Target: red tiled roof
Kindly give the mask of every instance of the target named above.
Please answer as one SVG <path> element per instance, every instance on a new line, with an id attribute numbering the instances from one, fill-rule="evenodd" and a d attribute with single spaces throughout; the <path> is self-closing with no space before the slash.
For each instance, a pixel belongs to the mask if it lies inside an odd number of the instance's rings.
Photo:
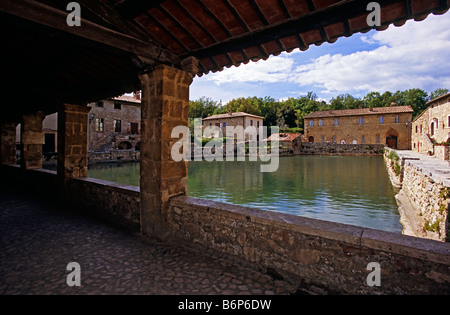
<path id="1" fill-rule="evenodd" d="M 270 140 L 287 141 L 292 141 L 301 136 L 301 134 L 299 133 L 279 133 L 275 134 L 273 134 L 266 140 L 272 141 Z"/>
<path id="2" fill-rule="evenodd" d="M 213 115 L 206 118 L 203 118 L 203 120 L 223 119 L 226 119 L 238 117 L 252 117 L 262 119 L 264 119 L 265 118 L 257 115 L 250 114 L 243 112 L 238 112 L 229 114 L 231 113 Z"/>
<path id="3" fill-rule="evenodd" d="M 369 108 L 351 109 L 339 110 L 317 111 L 312 113 L 306 116 L 305 119 L 318 118 L 332 117 L 349 116 L 374 115 L 386 114 L 409 113 L 413 113 L 414 111 L 411 106 L 397 106 L 385 107 Z"/>

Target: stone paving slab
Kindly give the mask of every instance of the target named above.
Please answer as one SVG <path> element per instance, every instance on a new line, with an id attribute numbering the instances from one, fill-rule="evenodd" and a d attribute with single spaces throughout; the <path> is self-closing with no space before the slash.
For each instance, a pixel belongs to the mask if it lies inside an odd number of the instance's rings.
<path id="1" fill-rule="evenodd" d="M 260 294 L 293 294 L 296 288 L 284 281 L 276 280 L 267 275 L 223 259 L 174 245 L 162 243 L 67 208 L 59 204 L 23 196 L 0 187 L 0 295 L 25 294 L 41 294 L 45 295 L 76 294 L 86 295 L 91 294 L 111 295 L 148 294 L 184 294 L 188 295 L 205 294 L 221 295 Z M 80 266 L 81 287 L 69 287 L 65 281 L 70 272 L 65 269 L 70 262 L 77 262 Z"/>

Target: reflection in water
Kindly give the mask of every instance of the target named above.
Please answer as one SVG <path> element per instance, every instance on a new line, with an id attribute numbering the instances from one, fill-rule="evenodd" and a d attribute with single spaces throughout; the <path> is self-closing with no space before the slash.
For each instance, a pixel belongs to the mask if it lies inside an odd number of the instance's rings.
<path id="1" fill-rule="evenodd" d="M 260 161 L 254 162 L 189 162 L 188 191 L 189 196 L 280 212 L 389 231 L 401 232 L 402 227 L 400 223 L 396 202 L 394 197 L 395 193 L 389 181 L 382 157 L 332 156 L 296 156 L 281 158 L 278 171 L 273 173 L 260 173 Z M 90 168 L 88 176 L 139 186 L 139 164 L 124 164 L 107 169 Z"/>

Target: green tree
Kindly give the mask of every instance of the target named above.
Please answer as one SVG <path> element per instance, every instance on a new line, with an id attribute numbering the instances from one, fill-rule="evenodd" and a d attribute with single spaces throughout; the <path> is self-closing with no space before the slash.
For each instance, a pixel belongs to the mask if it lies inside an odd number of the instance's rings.
<path id="1" fill-rule="evenodd" d="M 449 93 L 449 90 L 446 88 L 439 88 L 434 91 L 430 93 L 430 100 L 432 100 L 448 93 Z"/>
<path id="2" fill-rule="evenodd" d="M 209 116 L 213 115 L 216 109 L 219 108 L 219 103 L 209 98 L 203 97 L 201 97 L 201 98 L 195 101 L 190 101 L 189 104 L 189 117 L 190 119 L 199 118 L 205 118 Z"/>

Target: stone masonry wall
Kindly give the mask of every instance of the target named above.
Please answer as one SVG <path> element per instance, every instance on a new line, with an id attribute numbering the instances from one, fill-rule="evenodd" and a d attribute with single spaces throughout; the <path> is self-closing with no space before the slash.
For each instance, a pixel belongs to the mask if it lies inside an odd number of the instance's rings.
<path id="1" fill-rule="evenodd" d="M 420 236 L 432 239 L 444 241 L 450 239 L 450 234 L 448 216 L 450 198 L 446 199 L 444 192 L 450 189 L 442 184 L 436 182 L 419 169 L 406 161 L 404 167 L 404 173 L 402 189 L 410 201 L 414 205 L 417 223 L 419 229 L 416 233 Z"/>
<path id="2" fill-rule="evenodd" d="M 347 144 L 325 143 L 316 143 L 302 142 L 299 149 L 299 154 L 333 155 L 339 154 L 344 155 L 381 155 L 383 152 L 384 145 L 380 144 Z"/>
<path id="3" fill-rule="evenodd" d="M 397 234 L 330 222 L 277 213 L 187 197 L 171 198 L 171 226 L 172 238 L 177 242 L 243 260 L 253 268 L 263 270 L 275 277 L 281 277 L 297 284 L 302 291 L 321 294 L 338 293 L 361 294 L 450 294 L 450 244 L 415 238 Z M 369 274 L 367 267 L 370 262 L 379 263 L 381 270 L 381 286 L 369 287 L 366 281 Z"/>

